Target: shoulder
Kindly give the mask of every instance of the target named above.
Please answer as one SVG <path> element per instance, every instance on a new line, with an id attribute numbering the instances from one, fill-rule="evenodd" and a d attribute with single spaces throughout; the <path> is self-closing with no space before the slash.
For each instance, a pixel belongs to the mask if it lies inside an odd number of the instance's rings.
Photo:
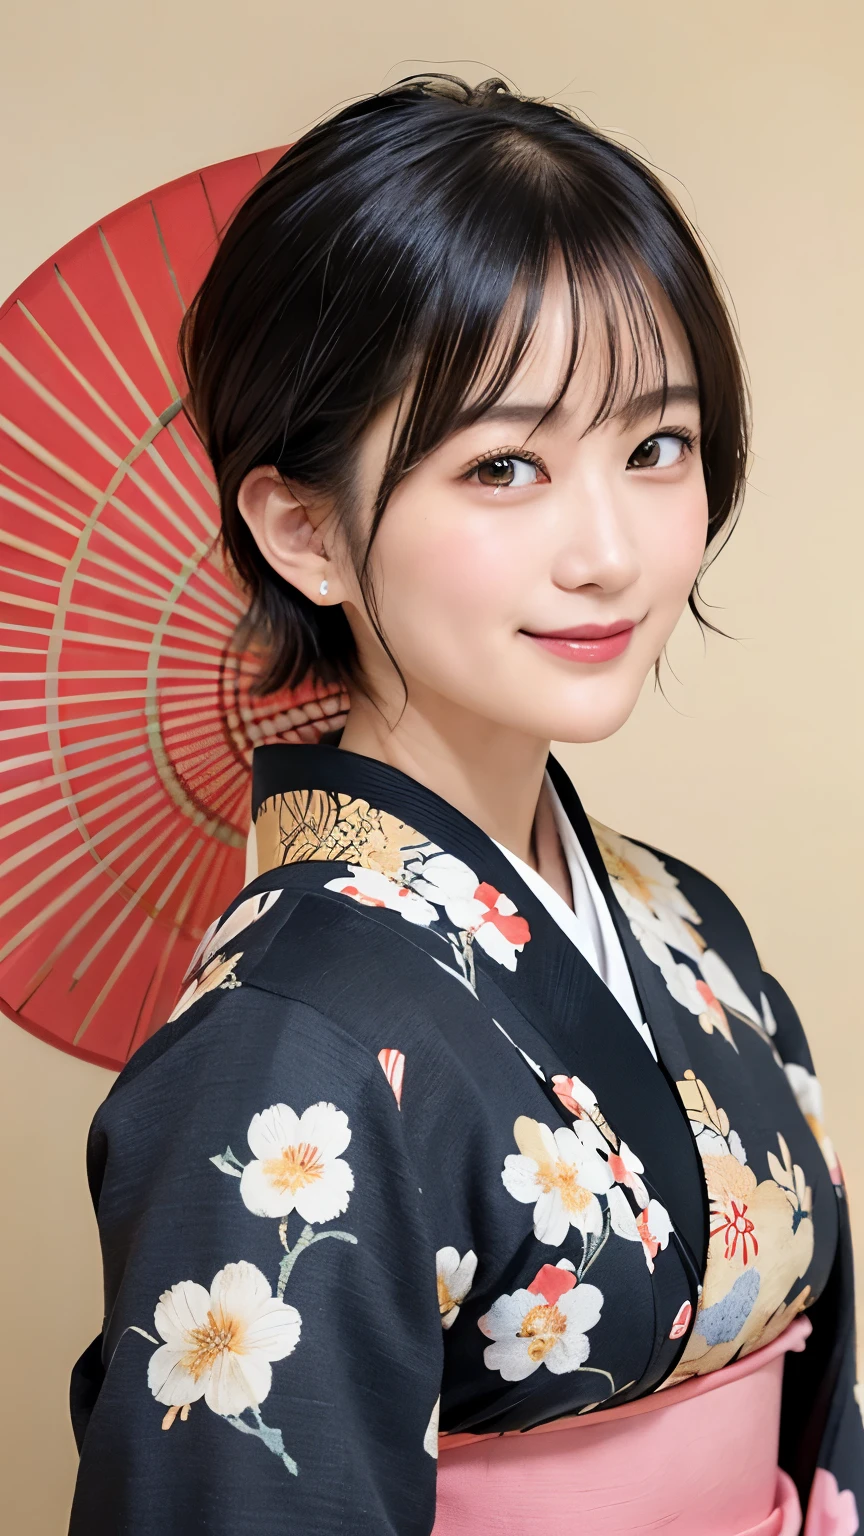
<path id="1" fill-rule="evenodd" d="M 651 845 L 622 835 L 592 820 L 592 828 L 615 894 L 644 950 L 659 968 L 675 996 L 674 978 L 681 975 L 680 956 L 686 956 L 690 971 L 702 981 L 722 1006 L 759 1027 L 770 1040 L 800 1108 L 820 1142 L 835 1183 L 841 1179 L 835 1153 L 822 1127 L 822 1096 L 806 1035 L 795 1007 L 782 985 L 762 967 L 752 935 L 739 909 L 722 888 L 699 869 Z M 686 990 L 678 1000 L 686 1003 Z"/>
<path id="2" fill-rule="evenodd" d="M 661 849 L 592 821 L 592 828 L 615 895 L 637 937 L 649 945 L 661 945 L 696 962 L 711 986 L 711 975 L 720 979 L 720 972 L 732 971 L 736 983 L 752 1001 L 754 1014 L 762 1021 L 764 975 L 752 934 L 738 907 L 721 886 L 698 868 Z"/>
<path id="3" fill-rule="evenodd" d="M 677 916 L 689 929 L 725 928 L 737 942 L 753 947 L 753 941 L 743 915 L 723 888 L 700 869 L 680 858 L 639 839 L 626 836 L 593 820 L 592 826 L 603 861 L 617 895 L 625 908 L 632 907 L 637 916 L 640 908 Z"/>
<path id="4" fill-rule="evenodd" d="M 432 1023 L 445 1017 L 451 1022 L 480 1004 L 471 994 L 433 960 L 410 923 L 389 912 L 367 908 L 338 893 L 285 880 L 284 886 L 270 879 L 270 885 L 247 887 L 205 936 L 172 1015 L 134 1055 L 113 1086 L 106 1104 L 140 1084 L 141 1091 L 174 1094 L 182 1081 L 198 1098 L 212 1078 L 241 1082 L 309 1070 L 320 1076 L 320 1063 L 330 1063 L 337 1077 L 348 1073 L 354 1085 L 367 1078 L 395 1089 L 396 1059 L 408 1038 L 425 1059 L 441 1051 Z"/>
<path id="5" fill-rule="evenodd" d="M 261 1107 L 261 1102 L 305 1095 L 309 1101 L 365 1098 L 372 1109 L 379 1099 L 378 1080 L 386 1086 L 380 1066 L 365 1048 L 322 1010 L 303 1000 L 277 997 L 243 982 L 225 992 L 215 988 L 185 1010 L 181 1017 L 163 1025 L 129 1060 L 100 1107 L 91 1126 L 91 1143 L 155 1144 L 181 1127 L 184 1135 L 196 1125 L 207 1125 L 229 1105 Z"/>

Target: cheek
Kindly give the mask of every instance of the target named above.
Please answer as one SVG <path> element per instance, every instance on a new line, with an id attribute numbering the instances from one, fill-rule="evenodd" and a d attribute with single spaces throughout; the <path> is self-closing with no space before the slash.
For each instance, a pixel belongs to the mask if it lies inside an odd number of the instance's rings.
<path id="1" fill-rule="evenodd" d="M 443 518 L 437 508 L 434 520 L 417 508 L 412 512 L 406 507 L 404 516 L 395 517 L 389 527 L 382 525 L 379 547 L 380 568 L 384 574 L 383 599 L 397 625 L 414 627 L 421 614 L 449 627 L 457 619 L 460 630 L 488 628 L 491 621 L 506 622 L 508 614 L 524 595 L 526 571 L 525 538 L 507 538 L 504 523 L 482 517 Z"/>
<path id="2" fill-rule="evenodd" d="M 707 499 L 703 485 L 659 508 L 657 517 L 647 519 L 642 528 L 640 538 L 642 569 L 657 603 L 681 604 L 685 602 L 701 567 L 706 545 L 708 516 Z"/>

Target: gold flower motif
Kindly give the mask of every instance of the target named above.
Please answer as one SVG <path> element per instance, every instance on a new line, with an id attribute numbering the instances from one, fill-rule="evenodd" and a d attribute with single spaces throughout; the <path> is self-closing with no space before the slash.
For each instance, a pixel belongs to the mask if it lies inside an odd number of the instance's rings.
<path id="1" fill-rule="evenodd" d="M 177 1019 L 202 996 L 210 991 L 220 987 L 234 988 L 241 985 L 234 974 L 234 967 L 242 957 L 242 952 L 237 952 L 229 957 L 217 952 L 193 980 L 183 993 L 169 1018 L 169 1023 Z"/>
<path id="2" fill-rule="evenodd" d="M 259 872 L 292 863 L 312 861 L 343 861 L 393 877 L 399 876 L 409 849 L 428 846 L 427 840 L 397 817 L 373 808 L 364 800 L 322 790 L 302 790 L 276 795 L 263 802 L 256 818 L 255 827 Z"/>
<path id="3" fill-rule="evenodd" d="M 724 1110 L 716 1104 L 705 1084 L 689 1069 L 677 1087 L 699 1145 L 710 1202 L 711 1224 L 706 1272 L 695 1325 L 681 1360 L 667 1385 L 720 1369 L 739 1354 L 750 1352 L 773 1340 L 806 1304 L 810 1288 L 800 1291 L 793 1302 L 786 1303 L 791 1288 L 805 1275 L 813 1254 L 812 1194 L 800 1167 L 793 1163 L 786 1140 L 778 1133 L 779 1157 L 771 1152 L 766 1155 L 770 1177 L 760 1181 L 745 1159 L 745 1154 Z M 727 1317 L 710 1311 L 725 1301 L 740 1281 L 748 1300 L 738 1317 L 731 1308 Z M 725 1330 L 734 1315 L 733 1337 L 725 1337 Z M 705 1332 L 699 1328 L 704 1316 Z"/>

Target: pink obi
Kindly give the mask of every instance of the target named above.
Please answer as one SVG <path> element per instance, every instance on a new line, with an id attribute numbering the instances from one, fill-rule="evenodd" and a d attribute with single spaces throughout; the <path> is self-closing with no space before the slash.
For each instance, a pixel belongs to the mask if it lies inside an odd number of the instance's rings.
<path id="1" fill-rule="evenodd" d="M 676 1536 L 799 1536 L 802 1515 L 794 1484 L 777 1466 L 784 1353 L 803 1350 L 812 1325 L 798 1317 L 774 1342 L 713 1374 L 694 1378 L 633 1403 L 583 1417 L 564 1418 L 530 1431 L 478 1436 L 440 1435 L 435 1536 L 625 1536 L 640 1536 L 668 1530 Z"/>

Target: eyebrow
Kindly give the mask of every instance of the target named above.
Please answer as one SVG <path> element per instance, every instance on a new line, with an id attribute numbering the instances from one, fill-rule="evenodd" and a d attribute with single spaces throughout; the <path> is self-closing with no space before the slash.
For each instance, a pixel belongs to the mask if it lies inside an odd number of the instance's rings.
<path id="1" fill-rule="evenodd" d="M 666 390 L 658 388 L 633 397 L 617 411 L 612 413 L 612 418 L 621 422 L 628 429 L 645 418 L 662 410 L 664 405 L 687 404 L 699 406 L 699 393 L 697 387 L 691 384 L 669 385 Z M 492 406 L 476 420 L 476 424 L 485 424 L 497 420 L 538 424 L 548 409 L 546 402 L 504 403 Z M 551 427 L 566 415 L 560 401 L 547 417 L 546 424 Z"/>

